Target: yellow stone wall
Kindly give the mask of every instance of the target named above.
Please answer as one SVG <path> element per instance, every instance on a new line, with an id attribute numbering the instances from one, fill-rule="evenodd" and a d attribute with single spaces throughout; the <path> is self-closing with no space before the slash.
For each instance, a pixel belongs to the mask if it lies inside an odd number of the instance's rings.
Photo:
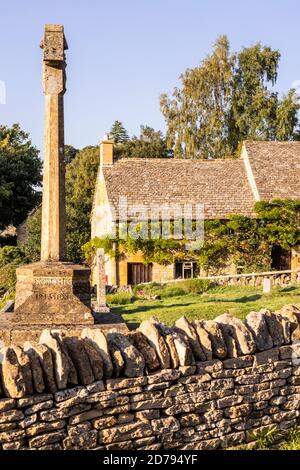
<path id="1" fill-rule="evenodd" d="M 134 254 L 129 254 L 118 262 L 118 275 L 119 285 L 123 286 L 128 284 L 128 276 L 127 263 L 143 263 L 144 259 L 142 253 L 138 253 Z M 154 282 L 164 282 L 169 281 L 174 279 L 174 265 L 163 266 L 153 263 L 152 280 Z M 107 276 L 109 286 L 110 285 L 117 285 L 116 263 L 114 258 L 108 257 L 105 264 L 105 272 Z"/>
<path id="2" fill-rule="evenodd" d="M 292 271 L 294 269 L 300 269 L 300 245 L 298 245 L 292 250 L 291 267 Z"/>
<path id="3" fill-rule="evenodd" d="M 175 268 L 174 264 L 164 266 L 157 264 L 153 263 L 153 282 L 164 282 L 171 281 L 174 279 L 175 273 Z"/>

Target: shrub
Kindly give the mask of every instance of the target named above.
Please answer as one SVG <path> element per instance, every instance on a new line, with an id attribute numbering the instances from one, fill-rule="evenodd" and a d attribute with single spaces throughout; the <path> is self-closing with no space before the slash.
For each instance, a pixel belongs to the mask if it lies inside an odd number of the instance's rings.
<path id="1" fill-rule="evenodd" d="M 14 291 L 16 282 L 16 268 L 19 266 L 14 263 L 10 263 L 0 267 L 0 295 L 4 295 L 7 291 L 10 293 Z"/>
<path id="2" fill-rule="evenodd" d="M 140 284 L 133 287 L 133 292 L 135 295 L 142 291 L 148 295 L 159 295 L 161 291 L 164 287 L 165 286 L 161 284 L 156 282 L 151 282 L 153 283 L 145 284 Z"/>
<path id="3" fill-rule="evenodd" d="M 160 297 L 163 298 L 173 297 L 186 295 L 186 291 L 182 288 L 174 286 L 175 287 L 171 286 L 170 287 L 166 286 L 165 288 L 161 290 Z"/>
<path id="4" fill-rule="evenodd" d="M 212 286 L 212 282 L 207 279 L 186 279 L 188 280 L 181 281 L 177 283 L 177 286 L 184 290 L 186 294 L 187 293 L 196 294 L 201 294 L 205 292 L 211 288 Z"/>
<path id="5" fill-rule="evenodd" d="M 7 245 L 0 248 L 0 267 L 2 267 L 10 263 L 20 264 L 25 261 L 24 260 L 25 256 L 23 250 L 18 246 L 13 246 Z"/>
<path id="6" fill-rule="evenodd" d="M 16 268 L 26 262 L 26 258 L 24 252 L 22 248 L 18 246 L 10 246 L 8 245 L 0 248 L 0 295 L 3 295 L 7 292 L 11 293 L 14 291 L 16 282 Z"/>
<path id="7" fill-rule="evenodd" d="M 108 294 L 106 297 L 107 302 L 108 304 L 117 305 L 123 305 L 132 303 L 134 299 L 133 295 L 129 293 L 125 292 L 117 292 L 119 293 L 112 294 Z"/>

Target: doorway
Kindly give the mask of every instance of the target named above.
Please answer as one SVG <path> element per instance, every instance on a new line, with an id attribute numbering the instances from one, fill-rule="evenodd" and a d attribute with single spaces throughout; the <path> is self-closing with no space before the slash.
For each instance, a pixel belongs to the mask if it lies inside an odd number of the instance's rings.
<path id="1" fill-rule="evenodd" d="M 152 267 L 153 267 L 152 263 L 146 265 L 142 263 L 127 263 L 127 283 L 130 285 L 136 285 L 138 284 L 152 282 Z"/>
<path id="2" fill-rule="evenodd" d="M 279 271 L 290 270 L 291 268 L 291 250 L 286 250 L 279 246 L 275 245 L 272 248 L 272 252 L 271 256 L 272 256 L 271 268 L 276 270 Z"/>

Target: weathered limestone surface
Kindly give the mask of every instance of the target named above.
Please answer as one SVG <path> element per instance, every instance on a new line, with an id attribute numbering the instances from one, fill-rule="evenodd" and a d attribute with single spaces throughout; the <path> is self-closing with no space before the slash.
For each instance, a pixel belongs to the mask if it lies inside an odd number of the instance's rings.
<path id="1" fill-rule="evenodd" d="M 74 325 L 95 324 L 91 311 L 90 281 L 89 283 L 90 270 L 86 267 L 65 262 L 66 257 L 65 242 L 66 221 L 65 204 L 65 168 L 64 145 L 64 96 L 66 89 L 66 68 L 65 51 L 68 47 L 64 34 L 64 26 L 47 24 L 45 28 L 44 35 L 41 45 L 43 52 L 43 88 L 45 96 L 45 116 L 42 213 L 41 248 L 41 261 L 19 267 L 17 271 L 16 298 L 13 312 L 10 322 L 13 326 L 40 325 Z"/>
<path id="2" fill-rule="evenodd" d="M 170 368 L 170 353 L 163 337 L 159 331 L 159 322 L 153 318 L 149 318 L 151 319 L 143 321 L 139 327 L 138 331 L 142 332 L 147 338 L 150 344 L 156 352 L 159 360 L 160 366 L 163 368 Z"/>
<path id="3" fill-rule="evenodd" d="M 83 338 L 67 338 L 54 331 L 44 330 L 39 344 L 27 343 L 23 346 L 1 349 L 0 396 L 0 450 L 44 449 L 70 449 L 127 450 L 131 449 L 166 450 L 172 449 L 185 450 L 224 448 L 253 440 L 256 433 L 274 426 L 279 430 L 287 430 L 300 424 L 300 348 L 297 343 L 292 343 L 291 335 L 299 326 L 300 311 L 295 307 L 287 306 L 279 312 L 251 312 L 244 323 L 227 315 L 218 317 L 216 322 L 194 322 L 192 333 L 189 321 L 184 320 L 183 324 L 188 333 L 178 328 L 167 327 L 153 318 L 145 324 L 142 331 L 149 331 L 149 336 L 139 331 L 124 335 L 112 331 L 92 338 L 89 330 L 84 331 Z M 196 340 L 211 359 L 195 362 L 188 337 L 193 335 L 194 352 Z M 153 365 L 160 353 L 161 359 L 167 350 L 170 363 L 177 366 L 150 371 L 147 360 Z M 234 340 L 237 357 L 232 357 L 230 348 L 226 348 L 226 334 Z M 70 373 L 70 359 L 73 364 L 79 385 L 74 388 L 74 378 Z M 133 343 L 139 345 L 139 337 L 142 345 L 138 350 Z M 279 341 L 283 345 L 269 346 Z M 289 324 L 284 325 L 282 318 Z M 35 374 L 35 366 L 39 372 Z"/>
<path id="4" fill-rule="evenodd" d="M 246 323 L 247 328 L 251 331 L 253 336 L 255 340 L 256 346 L 259 351 L 262 351 L 273 347 L 273 342 L 270 334 L 269 333 L 267 325 L 264 314 L 261 312 L 251 312 L 247 315 L 245 325 Z"/>
<path id="5" fill-rule="evenodd" d="M 65 353 L 62 349 L 60 343 L 55 334 L 48 330 L 44 330 L 41 336 L 40 340 L 40 344 L 47 346 L 50 350 L 52 355 L 54 366 L 54 371 L 57 385 L 58 389 L 63 389 L 67 386 L 70 367 L 68 358 Z"/>
<path id="6" fill-rule="evenodd" d="M 125 362 L 124 375 L 128 377 L 135 377 L 143 374 L 145 366 L 145 361 L 143 356 L 131 343 L 125 336 L 119 333 L 115 332 L 107 333 L 108 342 L 112 344 L 121 351 L 122 356 Z"/>
<path id="7" fill-rule="evenodd" d="M 103 365 L 104 371 L 106 377 L 111 377 L 113 373 L 113 366 L 108 347 L 107 340 L 104 334 L 101 330 L 95 330 L 87 328 L 83 330 L 81 337 L 84 338 L 92 344 L 96 348 L 100 355 L 103 361 Z"/>
<path id="8" fill-rule="evenodd" d="M 39 357 L 39 355 L 30 342 L 25 342 L 24 345 L 24 351 L 27 355 L 29 359 L 32 373 L 33 386 L 34 390 L 38 393 L 43 393 L 45 389 L 45 385 L 43 375 L 43 371 Z"/>
<path id="9" fill-rule="evenodd" d="M 196 331 L 198 338 L 207 361 L 211 360 L 213 356 L 213 353 L 212 342 L 207 331 L 205 329 L 199 320 L 194 320 L 193 325 Z"/>
<path id="10" fill-rule="evenodd" d="M 1 365 L 2 379 L 2 383 L 3 389 L 7 397 L 19 398 L 25 395 L 26 391 L 26 386 L 22 368 L 21 364 L 19 363 L 17 355 L 14 348 L 8 347 L 1 351 L 2 357 Z"/>
<path id="11" fill-rule="evenodd" d="M 196 331 L 194 327 L 185 317 L 181 317 L 180 319 L 175 322 L 175 326 L 180 330 L 184 332 L 187 336 L 191 349 L 196 360 L 206 360 L 206 356 L 202 348 L 197 335 Z"/>
<path id="12" fill-rule="evenodd" d="M 209 337 L 211 341 L 213 353 L 214 356 L 221 359 L 225 358 L 227 355 L 227 346 L 220 327 L 216 322 L 210 320 L 208 321 L 203 321 L 202 320 L 201 325 L 208 333 Z"/>
<path id="13" fill-rule="evenodd" d="M 249 354 L 254 353 L 256 348 L 255 343 L 253 336 L 251 332 L 242 321 L 235 317 L 231 315 L 227 314 L 223 314 L 215 319 L 216 322 L 220 324 L 224 331 L 226 335 L 232 337 L 235 341 L 236 346 L 238 355 L 245 355 Z"/>
<path id="14" fill-rule="evenodd" d="M 128 338 L 132 343 L 141 353 L 144 357 L 146 365 L 149 371 L 153 371 L 159 368 L 159 361 L 155 349 L 151 347 L 146 337 L 141 331 L 135 331 L 128 334 Z"/>

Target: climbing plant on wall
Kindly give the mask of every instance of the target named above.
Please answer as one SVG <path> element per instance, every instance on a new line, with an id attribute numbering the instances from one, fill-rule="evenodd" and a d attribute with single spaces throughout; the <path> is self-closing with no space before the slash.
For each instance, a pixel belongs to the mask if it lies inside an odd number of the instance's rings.
<path id="1" fill-rule="evenodd" d="M 238 266 L 242 272 L 262 271 L 271 268 L 271 258 L 272 246 L 276 245 L 285 249 L 289 249 L 300 243 L 299 217 L 300 211 L 300 201 L 284 200 L 275 200 L 271 202 L 258 202 L 255 206 L 256 218 L 251 218 L 240 215 L 228 215 L 227 221 L 217 220 L 207 220 L 204 225 L 205 230 L 204 245 L 199 249 L 186 251 L 185 246 L 188 240 L 178 240 L 171 238 L 165 239 L 161 238 L 145 240 L 141 237 L 133 238 L 129 236 L 125 239 L 121 236 L 95 238 L 83 246 L 86 259 L 92 259 L 97 248 L 102 248 L 111 256 L 123 257 L 125 253 L 131 253 L 142 252 L 146 264 L 152 262 L 164 265 L 170 264 L 188 257 L 197 260 L 199 266 L 206 270 L 208 274 L 213 274 L 226 267 L 229 263 Z M 147 224 L 146 230 L 150 230 L 149 224 Z M 145 226 L 140 228 L 145 231 Z M 171 224 L 171 230 L 175 228 Z"/>

